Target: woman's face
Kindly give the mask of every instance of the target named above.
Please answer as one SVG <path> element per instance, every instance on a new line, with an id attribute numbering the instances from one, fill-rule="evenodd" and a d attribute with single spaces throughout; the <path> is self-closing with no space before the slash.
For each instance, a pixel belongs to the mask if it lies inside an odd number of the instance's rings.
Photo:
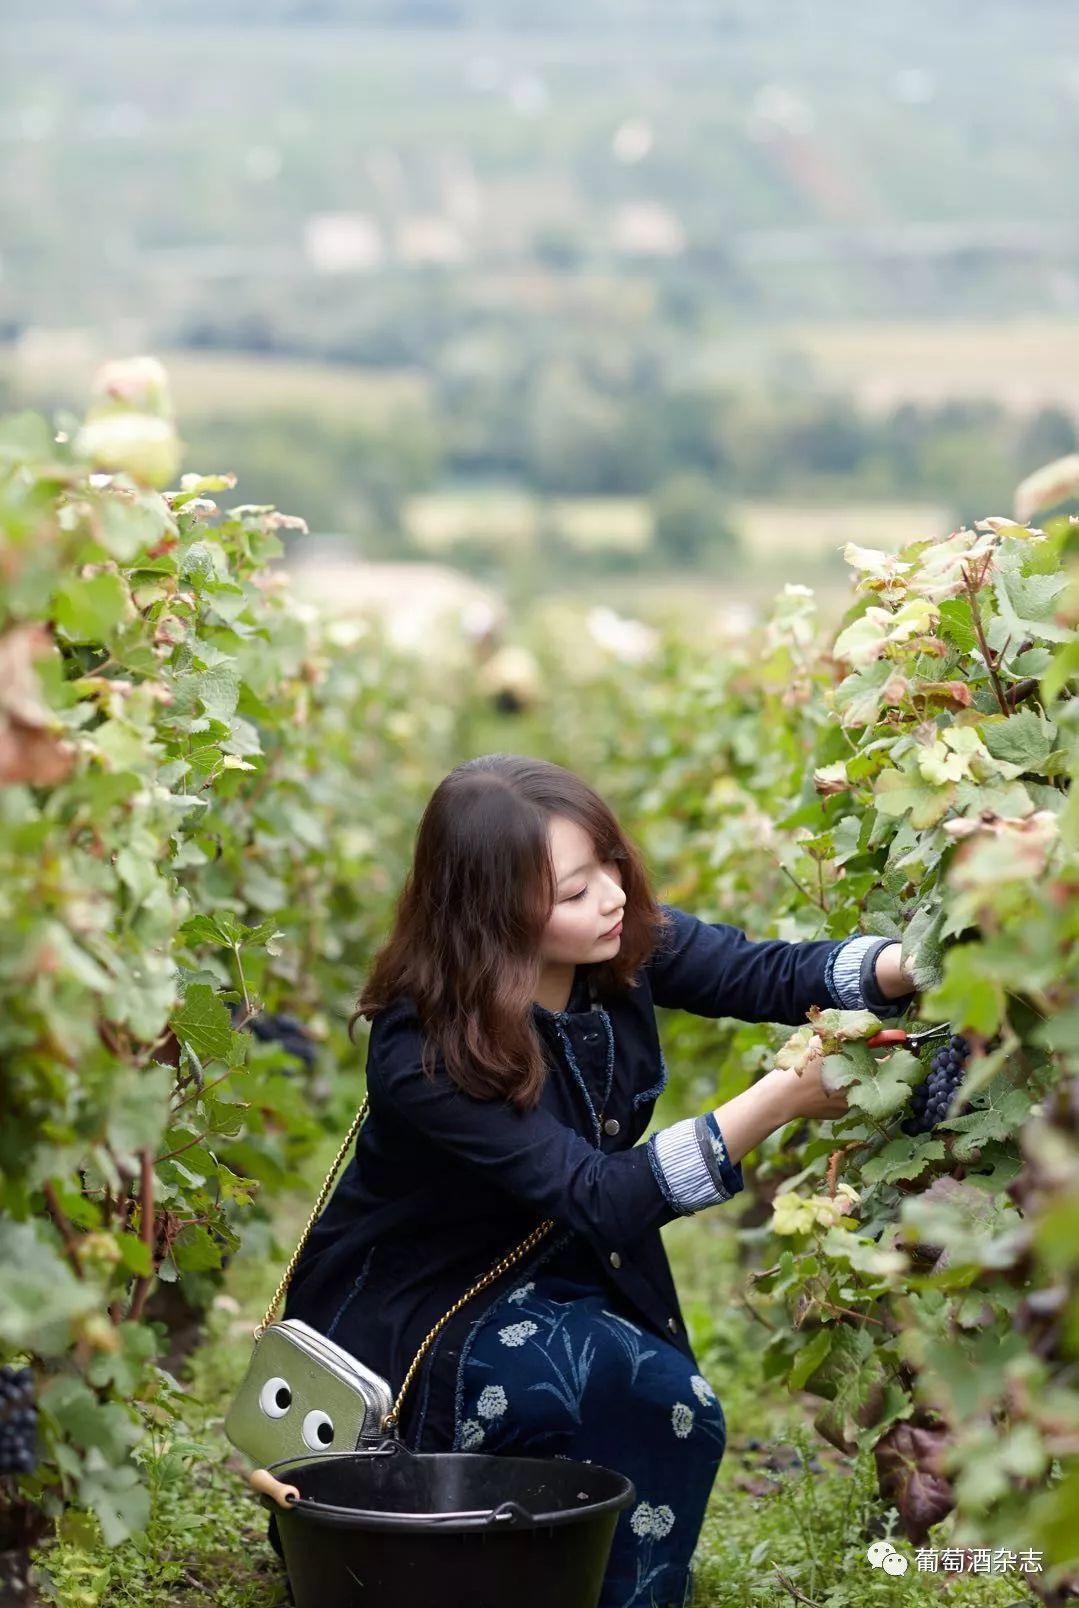
<path id="1" fill-rule="evenodd" d="M 541 958 L 546 962 L 560 962 L 574 965 L 608 959 L 617 953 L 621 940 L 620 931 L 610 932 L 622 915 L 626 900 L 619 867 L 615 862 L 598 863 L 594 844 L 583 828 L 569 818 L 555 816 L 549 822 L 549 836 L 557 883 L 556 898 L 541 941 Z"/>

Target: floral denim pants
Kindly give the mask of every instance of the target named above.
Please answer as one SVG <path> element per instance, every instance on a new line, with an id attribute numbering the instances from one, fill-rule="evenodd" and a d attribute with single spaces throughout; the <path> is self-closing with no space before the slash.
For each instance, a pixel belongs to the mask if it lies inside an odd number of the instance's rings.
<path id="1" fill-rule="evenodd" d="M 684 1608 L 693 1594 L 691 1561 L 726 1440 L 726 1421 L 716 1393 L 691 1360 L 668 1341 L 619 1312 L 611 1292 L 576 1276 L 542 1268 L 493 1304 L 472 1331 L 461 1355 L 454 1450 L 561 1457 L 601 1464 L 630 1477 L 636 1489 L 635 1502 L 620 1515 L 598 1608 Z"/>

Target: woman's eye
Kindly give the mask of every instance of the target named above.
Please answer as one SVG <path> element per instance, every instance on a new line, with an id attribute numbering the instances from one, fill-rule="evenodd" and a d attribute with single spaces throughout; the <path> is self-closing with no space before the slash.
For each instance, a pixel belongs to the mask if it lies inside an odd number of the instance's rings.
<path id="1" fill-rule="evenodd" d="M 587 892 L 587 887 L 581 890 L 576 894 L 570 896 L 570 901 L 580 900 Z"/>

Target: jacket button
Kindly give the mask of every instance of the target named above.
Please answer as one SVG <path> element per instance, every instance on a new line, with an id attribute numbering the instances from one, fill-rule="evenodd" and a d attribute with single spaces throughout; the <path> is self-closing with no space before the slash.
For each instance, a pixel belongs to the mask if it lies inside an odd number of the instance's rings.
<path id="1" fill-rule="evenodd" d="M 616 1250 L 609 1253 L 609 1261 L 614 1268 L 620 1268 L 622 1259 L 620 1255 Z"/>
<path id="2" fill-rule="evenodd" d="M 604 1130 L 608 1135 L 615 1136 L 620 1132 L 620 1124 L 617 1119 L 611 1118 L 603 1122 Z"/>
<path id="3" fill-rule="evenodd" d="M 668 1318 L 667 1323 L 668 1329 L 673 1333 L 677 1333 L 679 1325 L 676 1319 L 673 1316 Z"/>

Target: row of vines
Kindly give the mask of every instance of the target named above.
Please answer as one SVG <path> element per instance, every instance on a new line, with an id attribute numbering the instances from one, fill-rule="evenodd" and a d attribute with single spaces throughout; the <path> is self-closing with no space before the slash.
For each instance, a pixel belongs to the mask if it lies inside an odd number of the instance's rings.
<path id="1" fill-rule="evenodd" d="M 373 624 L 324 624 L 290 596 L 276 561 L 289 519 L 266 506 L 217 507 L 232 478 L 184 474 L 178 492 L 157 489 L 176 472 L 177 449 L 165 374 L 148 359 L 102 370 L 87 421 L 22 414 L 0 425 L 0 1348 L 5 1382 L 31 1371 L 37 1414 L 33 1435 L 8 1433 L 0 1489 L 0 1550 L 17 1576 L 20 1553 L 59 1520 L 65 1535 L 114 1545 L 146 1524 L 149 1496 L 136 1452 L 150 1429 L 174 1422 L 177 1403 L 162 1361 L 178 1312 L 197 1323 L 242 1235 L 267 1235 L 266 1197 L 305 1183 L 303 1163 L 322 1134 L 328 1070 L 356 1059 L 343 1030 L 363 958 L 388 919 L 416 817 L 452 743 L 451 699 L 431 696 L 417 664 L 390 653 Z M 11 1428 L 14 1403 L 0 1399 L 0 1427 Z"/>
<path id="2" fill-rule="evenodd" d="M 178 451 L 164 374 L 148 360 L 104 371 L 87 421 L 21 415 L 0 429 L 0 1366 L 31 1369 L 38 1414 L 33 1466 L 0 1481 L 0 1550 L 56 1521 L 116 1543 L 145 1524 L 148 1499 L 135 1454 L 148 1425 L 171 1411 L 161 1367 L 169 1289 L 205 1305 L 239 1241 L 265 1232 L 263 1198 L 296 1183 L 320 1130 L 320 1074 L 357 1060 L 342 1031 L 363 962 L 385 925 L 422 802 L 451 763 L 467 692 L 392 654 L 370 626 L 322 623 L 279 582 L 282 516 L 269 507 L 218 507 L 229 476 L 177 475 Z M 974 1048 L 956 1114 L 914 1137 L 899 1126 L 926 1066 L 905 1049 L 869 1050 L 870 1017 L 832 1012 L 797 1032 L 785 1052 L 796 1061 L 816 1029 L 851 1110 L 828 1128 L 796 1126 L 764 1143 L 738 1204 L 749 1301 L 766 1326 L 769 1375 L 816 1400 L 819 1432 L 841 1449 L 875 1448 L 881 1488 L 915 1543 L 946 1517 L 964 1544 L 1043 1548 L 1058 1570 L 1030 1583 L 1048 1595 L 1077 1562 L 1079 1265 L 1079 802 L 1079 527 L 1066 517 L 1032 519 L 1075 493 L 1074 464 L 1027 487 L 1021 512 L 888 554 L 849 546 L 854 599 L 837 633 L 822 624 L 811 592 L 790 585 L 757 635 L 705 646 L 664 632 L 646 652 L 641 634 L 557 659 L 558 629 L 537 631 L 542 697 L 561 761 L 598 783 L 641 843 L 664 897 L 704 917 L 791 939 L 873 932 L 899 937 L 916 968 L 919 1022 L 949 1022 Z M 673 1017 L 663 1024 L 675 1099 L 696 1111 L 743 1088 L 784 1043 L 776 1027 Z"/>
<path id="3" fill-rule="evenodd" d="M 1049 1601 L 1072 1595 L 1079 1568 L 1079 858 L 1079 521 L 1061 514 L 1035 526 L 1034 515 L 1079 495 L 1079 460 L 1063 460 L 1021 486 L 1016 507 L 1028 523 L 998 516 L 892 555 L 848 544 L 854 600 L 837 631 L 823 628 L 810 590 L 788 584 L 756 639 L 722 642 L 705 658 L 699 646 L 666 639 L 598 699 L 592 673 L 563 695 L 552 724 L 565 738 L 565 763 L 584 763 L 631 818 L 667 897 L 702 917 L 793 940 L 874 932 L 901 940 L 920 991 L 902 1026 L 949 1024 L 973 1049 L 953 1113 L 916 1136 L 902 1131 L 914 1090 L 927 1078 L 929 1051 L 870 1049 L 864 1041 L 883 1024 L 865 1013 L 826 1011 L 785 1040 L 784 1029 L 671 1016 L 663 1031 L 687 1112 L 730 1097 L 780 1054 L 798 1066 L 815 1030 L 828 1056 L 825 1075 L 847 1090 L 850 1114 L 827 1125 L 794 1125 L 762 1146 L 739 1221 L 749 1309 L 760 1319 L 768 1376 L 817 1400 L 816 1429 L 840 1450 L 873 1449 L 882 1495 L 896 1505 L 905 1537 L 918 1546 L 945 1517 L 955 1545 L 1044 1552 L 1046 1568 L 1023 1578 Z"/>

